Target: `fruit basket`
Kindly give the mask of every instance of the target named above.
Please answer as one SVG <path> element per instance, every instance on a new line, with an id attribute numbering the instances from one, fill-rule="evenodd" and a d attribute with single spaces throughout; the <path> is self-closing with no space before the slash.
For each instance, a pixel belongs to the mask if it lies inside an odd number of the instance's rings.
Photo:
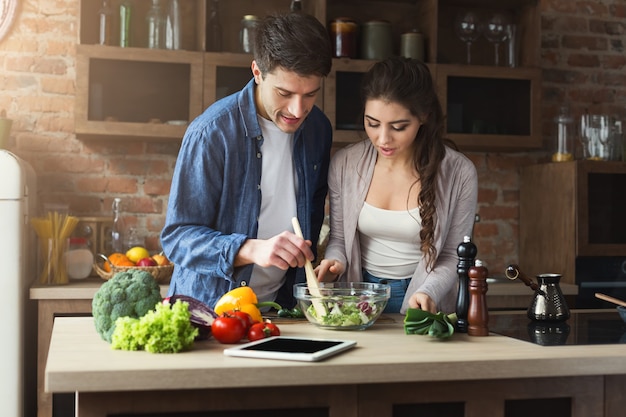
<path id="1" fill-rule="evenodd" d="M 158 266 L 117 266 L 112 264 L 105 255 L 99 253 L 94 264 L 94 269 L 99 276 L 104 280 L 108 280 L 113 277 L 116 273 L 126 271 L 132 269 L 136 269 L 149 272 L 159 284 L 169 284 L 174 268 L 174 264 Z M 110 271 L 106 271 L 103 266 L 104 262 L 109 263 Z"/>

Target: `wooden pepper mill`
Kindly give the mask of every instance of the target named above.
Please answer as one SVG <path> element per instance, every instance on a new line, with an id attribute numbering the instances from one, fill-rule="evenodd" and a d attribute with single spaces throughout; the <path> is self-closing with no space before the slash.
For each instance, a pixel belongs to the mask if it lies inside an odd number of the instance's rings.
<path id="1" fill-rule="evenodd" d="M 476 260 L 474 266 L 470 267 L 468 271 L 469 283 L 469 292 L 470 296 L 468 314 L 468 335 L 473 336 L 488 336 L 489 332 L 488 325 L 488 321 L 489 317 L 486 296 L 488 289 L 488 285 L 487 281 L 488 271 L 480 260 Z"/>
<path id="2" fill-rule="evenodd" d="M 464 236 L 464 241 L 457 247 L 457 253 L 459 257 L 459 261 L 457 265 L 457 272 L 459 280 L 459 284 L 456 307 L 457 321 L 456 330 L 461 333 L 467 333 L 468 324 L 467 317 L 469 306 L 469 295 L 468 272 L 469 268 L 474 265 L 474 260 L 477 253 L 477 248 L 471 241 L 470 236 Z"/>

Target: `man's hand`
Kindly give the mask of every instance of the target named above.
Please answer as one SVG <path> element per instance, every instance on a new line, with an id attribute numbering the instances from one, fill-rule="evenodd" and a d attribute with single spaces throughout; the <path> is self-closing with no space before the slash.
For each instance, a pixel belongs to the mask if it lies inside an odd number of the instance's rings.
<path id="1" fill-rule="evenodd" d="M 274 266 L 282 270 L 286 270 L 290 267 L 304 267 L 307 259 L 311 261 L 315 258 L 311 249 L 312 242 L 308 240 L 304 240 L 300 238 L 293 233 L 286 231 L 267 240 L 259 239 L 249 239 L 243 244 L 238 253 L 235 260 L 235 266 L 241 266 L 253 263 L 262 267 L 267 267 Z"/>

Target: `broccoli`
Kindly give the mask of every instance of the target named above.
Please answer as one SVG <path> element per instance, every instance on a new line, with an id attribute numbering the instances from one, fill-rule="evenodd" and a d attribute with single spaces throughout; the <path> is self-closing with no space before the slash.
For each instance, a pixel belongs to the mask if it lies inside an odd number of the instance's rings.
<path id="1" fill-rule="evenodd" d="M 113 332 L 115 328 L 115 323 L 118 317 L 140 318 L 148 312 L 155 309 L 155 305 L 162 301 L 159 286 L 150 273 L 137 269 L 130 269 L 125 271 L 119 272 L 101 286 L 95 294 L 92 303 L 92 309 L 96 330 L 103 340 L 111 343 Z"/>

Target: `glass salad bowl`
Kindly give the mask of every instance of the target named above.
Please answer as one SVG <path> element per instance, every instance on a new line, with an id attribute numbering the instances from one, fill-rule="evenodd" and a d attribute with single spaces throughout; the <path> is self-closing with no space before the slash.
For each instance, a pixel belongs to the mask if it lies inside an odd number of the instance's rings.
<path id="1" fill-rule="evenodd" d="M 298 305 L 303 312 L 308 321 L 321 328 L 337 330 L 363 330 L 373 325 L 382 313 L 390 297 L 390 286 L 385 284 L 379 284 L 360 282 L 335 282 L 331 283 L 319 283 L 319 288 L 310 290 L 307 284 L 294 284 L 294 296 L 298 301 Z"/>

